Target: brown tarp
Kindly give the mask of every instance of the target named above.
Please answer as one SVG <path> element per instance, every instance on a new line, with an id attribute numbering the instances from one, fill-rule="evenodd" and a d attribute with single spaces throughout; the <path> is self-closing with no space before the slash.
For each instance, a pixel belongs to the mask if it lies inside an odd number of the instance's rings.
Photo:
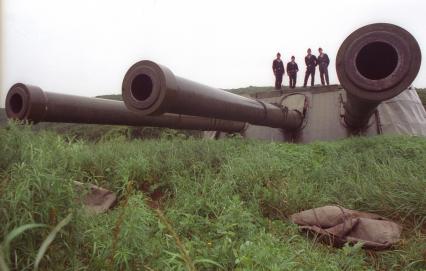
<path id="1" fill-rule="evenodd" d="M 388 248 L 399 241 L 402 228 L 398 224 L 388 220 L 385 218 L 375 214 L 351 210 L 338 206 L 323 206 L 325 207 L 316 208 L 296 213 L 291 216 L 291 221 L 299 225 L 299 229 L 305 232 L 316 234 L 319 239 L 329 243 L 336 247 L 340 247 L 347 243 L 354 244 L 358 242 L 363 242 L 363 248 L 375 249 L 379 250 Z"/>

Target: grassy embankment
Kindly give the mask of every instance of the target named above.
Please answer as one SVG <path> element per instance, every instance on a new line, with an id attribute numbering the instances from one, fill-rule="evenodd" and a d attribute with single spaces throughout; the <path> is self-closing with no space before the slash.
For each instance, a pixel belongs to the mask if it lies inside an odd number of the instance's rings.
<path id="1" fill-rule="evenodd" d="M 51 132 L 36 133 L 25 127 L 12 125 L 0 130 L 0 240 L 3 253 L 0 257 L 11 270 L 32 270 L 35 262 L 40 263 L 40 270 L 220 270 L 419 270 L 426 269 L 426 139 L 413 137 L 391 137 L 357 138 L 330 143 L 317 143 L 306 145 L 283 144 L 234 139 L 218 140 L 185 139 L 130 141 L 123 137 L 102 139 L 97 143 L 65 138 Z M 288 220 L 289 215 L 300 210 L 321 206 L 327 204 L 339 204 L 348 208 L 374 212 L 404 224 L 402 242 L 392 250 L 381 252 L 365 251 L 355 247 L 334 249 L 305 237 Z M 118 205 L 106 214 L 91 216 L 85 214 L 75 199 L 80 196 L 74 192 L 72 184 L 74 180 L 101 185 L 118 193 L 120 199 Z M 37 254 L 41 245 L 59 223 L 61 228 L 41 258 Z M 30 225 L 25 231 L 22 225 Z"/>

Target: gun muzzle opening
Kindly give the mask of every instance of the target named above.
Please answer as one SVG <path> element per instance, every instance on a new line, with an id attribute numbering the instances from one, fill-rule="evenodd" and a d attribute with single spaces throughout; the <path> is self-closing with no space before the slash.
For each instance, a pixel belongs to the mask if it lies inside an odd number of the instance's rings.
<path id="1" fill-rule="evenodd" d="M 18 93 L 14 93 L 10 98 L 10 99 L 8 102 L 8 106 L 13 113 L 17 115 L 23 110 L 23 106 L 24 104 L 22 95 Z"/>
<path id="2" fill-rule="evenodd" d="M 5 105 L 6 113 L 9 118 L 21 120 L 25 118 L 28 112 L 29 105 L 28 101 L 30 98 L 26 89 L 24 85 L 20 84 L 15 84 L 10 90 L 7 95 Z"/>
<path id="3" fill-rule="evenodd" d="M 340 47 L 336 59 L 336 70 L 340 83 L 349 94 L 365 101 L 377 103 L 387 100 L 396 96 L 406 89 L 412 82 L 416 76 L 419 70 L 421 61 L 421 54 L 419 45 L 413 36 L 405 30 L 397 26 L 383 23 L 379 23 L 365 26 L 351 33 L 344 41 Z"/>
<path id="4" fill-rule="evenodd" d="M 41 119 L 44 115 L 46 111 L 46 98 L 43 93 L 41 89 L 35 86 L 18 83 L 11 87 L 7 95 L 6 100 L 6 113 L 8 117 L 12 119 L 23 120 L 37 121 Z"/>
<path id="5" fill-rule="evenodd" d="M 165 90 L 170 86 L 167 83 L 171 80 L 166 80 L 166 77 L 174 78 L 174 75 L 163 67 L 162 67 L 152 61 L 144 60 L 136 63 L 127 71 L 124 77 L 122 87 L 122 98 L 127 108 L 133 111 L 146 115 L 157 115 L 165 113 L 160 106 L 165 94 Z"/>
<path id="6" fill-rule="evenodd" d="M 395 70 L 398 64 L 398 53 L 396 49 L 390 44 L 385 42 L 373 42 L 364 46 L 359 52 L 356 58 L 356 67 L 359 72 L 365 77 L 371 80 L 380 80 L 385 78 L 392 74 Z"/>
<path id="7" fill-rule="evenodd" d="M 419 70 L 421 62 L 421 53 L 419 45 L 413 36 L 405 30 L 395 25 L 383 23 L 379 23 L 365 26 L 351 33 L 344 41 L 340 47 L 336 59 L 336 69 L 339 80 L 341 84 L 346 91 L 347 97 L 345 105 L 345 121 L 348 126 L 356 129 L 367 127 L 370 118 L 380 103 L 396 96 L 408 88 L 415 78 Z"/>
<path id="8" fill-rule="evenodd" d="M 153 84 L 152 80 L 148 75 L 144 74 L 139 74 L 132 80 L 131 85 L 131 94 L 134 99 L 138 101 L 144 101 L 148 99 L 151 95 L 153 91 Z"/>

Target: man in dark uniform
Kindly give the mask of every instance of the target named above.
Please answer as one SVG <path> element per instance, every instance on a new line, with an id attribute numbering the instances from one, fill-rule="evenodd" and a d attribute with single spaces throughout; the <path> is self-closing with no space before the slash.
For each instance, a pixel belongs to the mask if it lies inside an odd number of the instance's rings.
<path id="1" fill-rule="evenodd" d="M 275 89 L 279 90 L 281 88 L 283 76 L 285 72 L 283 63 L 281 59 L 281 54 L 279 53 L 277 53 L 277 57 L 273 62 L 272 66 L 273 72 L 276 78 L 275 85 Z"/>
<path id="2" fill-rule="evenodd" d="M 319 68 L 321 81 L 322 85 L 326 85 L 325 84 L 326 81 L 327 86 L 329 85 L 328 66 L 330 61 L 328 55 L 324 53 L 322 48 L 319 48 L 318 51 L 319 51 L 319 55 L 317 59 Z M 324 81 L 324 76 L 325 77 L 325 83 Z"/>
<path id="3" fill-rule="evenodd" d="M 289 84 L 290 88 L 295 88 L 297 76 L 297 72 L 299 71 L 297 63 L 295 63 L 295 58 L 293 55 L 291 58 L 291 62 L 288 62 L 287 65 L 287 73 L 289 77 Z"/>
<path id="4" fill-rule="evenodd" d="M 316 67 L 317 63 L 317 59 L 314 54 L 313 56 L 311 53 L 311 49 L 309 48 L 307 51 L 307 56 L 305 57 L 306 71 L 304 81 L 304 87 L 306 87 L 309 76 L 311 76 L 311 84 L 312 88 L 314 86 L 315 72 Z"/>

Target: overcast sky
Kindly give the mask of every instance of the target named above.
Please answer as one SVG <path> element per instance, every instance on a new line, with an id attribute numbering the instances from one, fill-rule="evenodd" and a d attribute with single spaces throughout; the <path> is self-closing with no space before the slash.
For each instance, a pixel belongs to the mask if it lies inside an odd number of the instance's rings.
<path id="1" fill-rule="evenodd" d="M 331 83 L 337 83 L 334 65 L 338 48 L 348 34 L 363 25 L 379 22 L 394 23 L 406 29 L 414 35 L 426 56 L 426 0 L 368 0 L 346 1 L 341 0 L 303 1 L 264 0 L 260 1 L 240 0 L 51 0 L 1 0 L 3 4 L 2 18 L 3 74 L 2 93 L 0 106 L 3 107 L 6 92 L 14 82 L 22 82 L 40 86 L 44 90 L 78 95 L 91 96 L 121 92 L 122 79 L 127 69 L 136 61 L 146 59 L 156 61 L 168 67 L 177 75 L 219 88 L 231 88 L 273 85 L 274 78 L 270 67 L 276 53 L 280 51 L 286 63 L 293 54 L 299 64 L 298 85 L 302 84 L 305 66 L 303 58 L 309 46 L 317 55 L 317 48 L 321 46 L 331 59 L 330 71 Z M 424 63 L 414 84 L 418 87 L 426 87 L 426 68 Z M 288 85 L 288 76 L 283 82 Z M 318 71 L 315 80 L 319 82 Z"/>

